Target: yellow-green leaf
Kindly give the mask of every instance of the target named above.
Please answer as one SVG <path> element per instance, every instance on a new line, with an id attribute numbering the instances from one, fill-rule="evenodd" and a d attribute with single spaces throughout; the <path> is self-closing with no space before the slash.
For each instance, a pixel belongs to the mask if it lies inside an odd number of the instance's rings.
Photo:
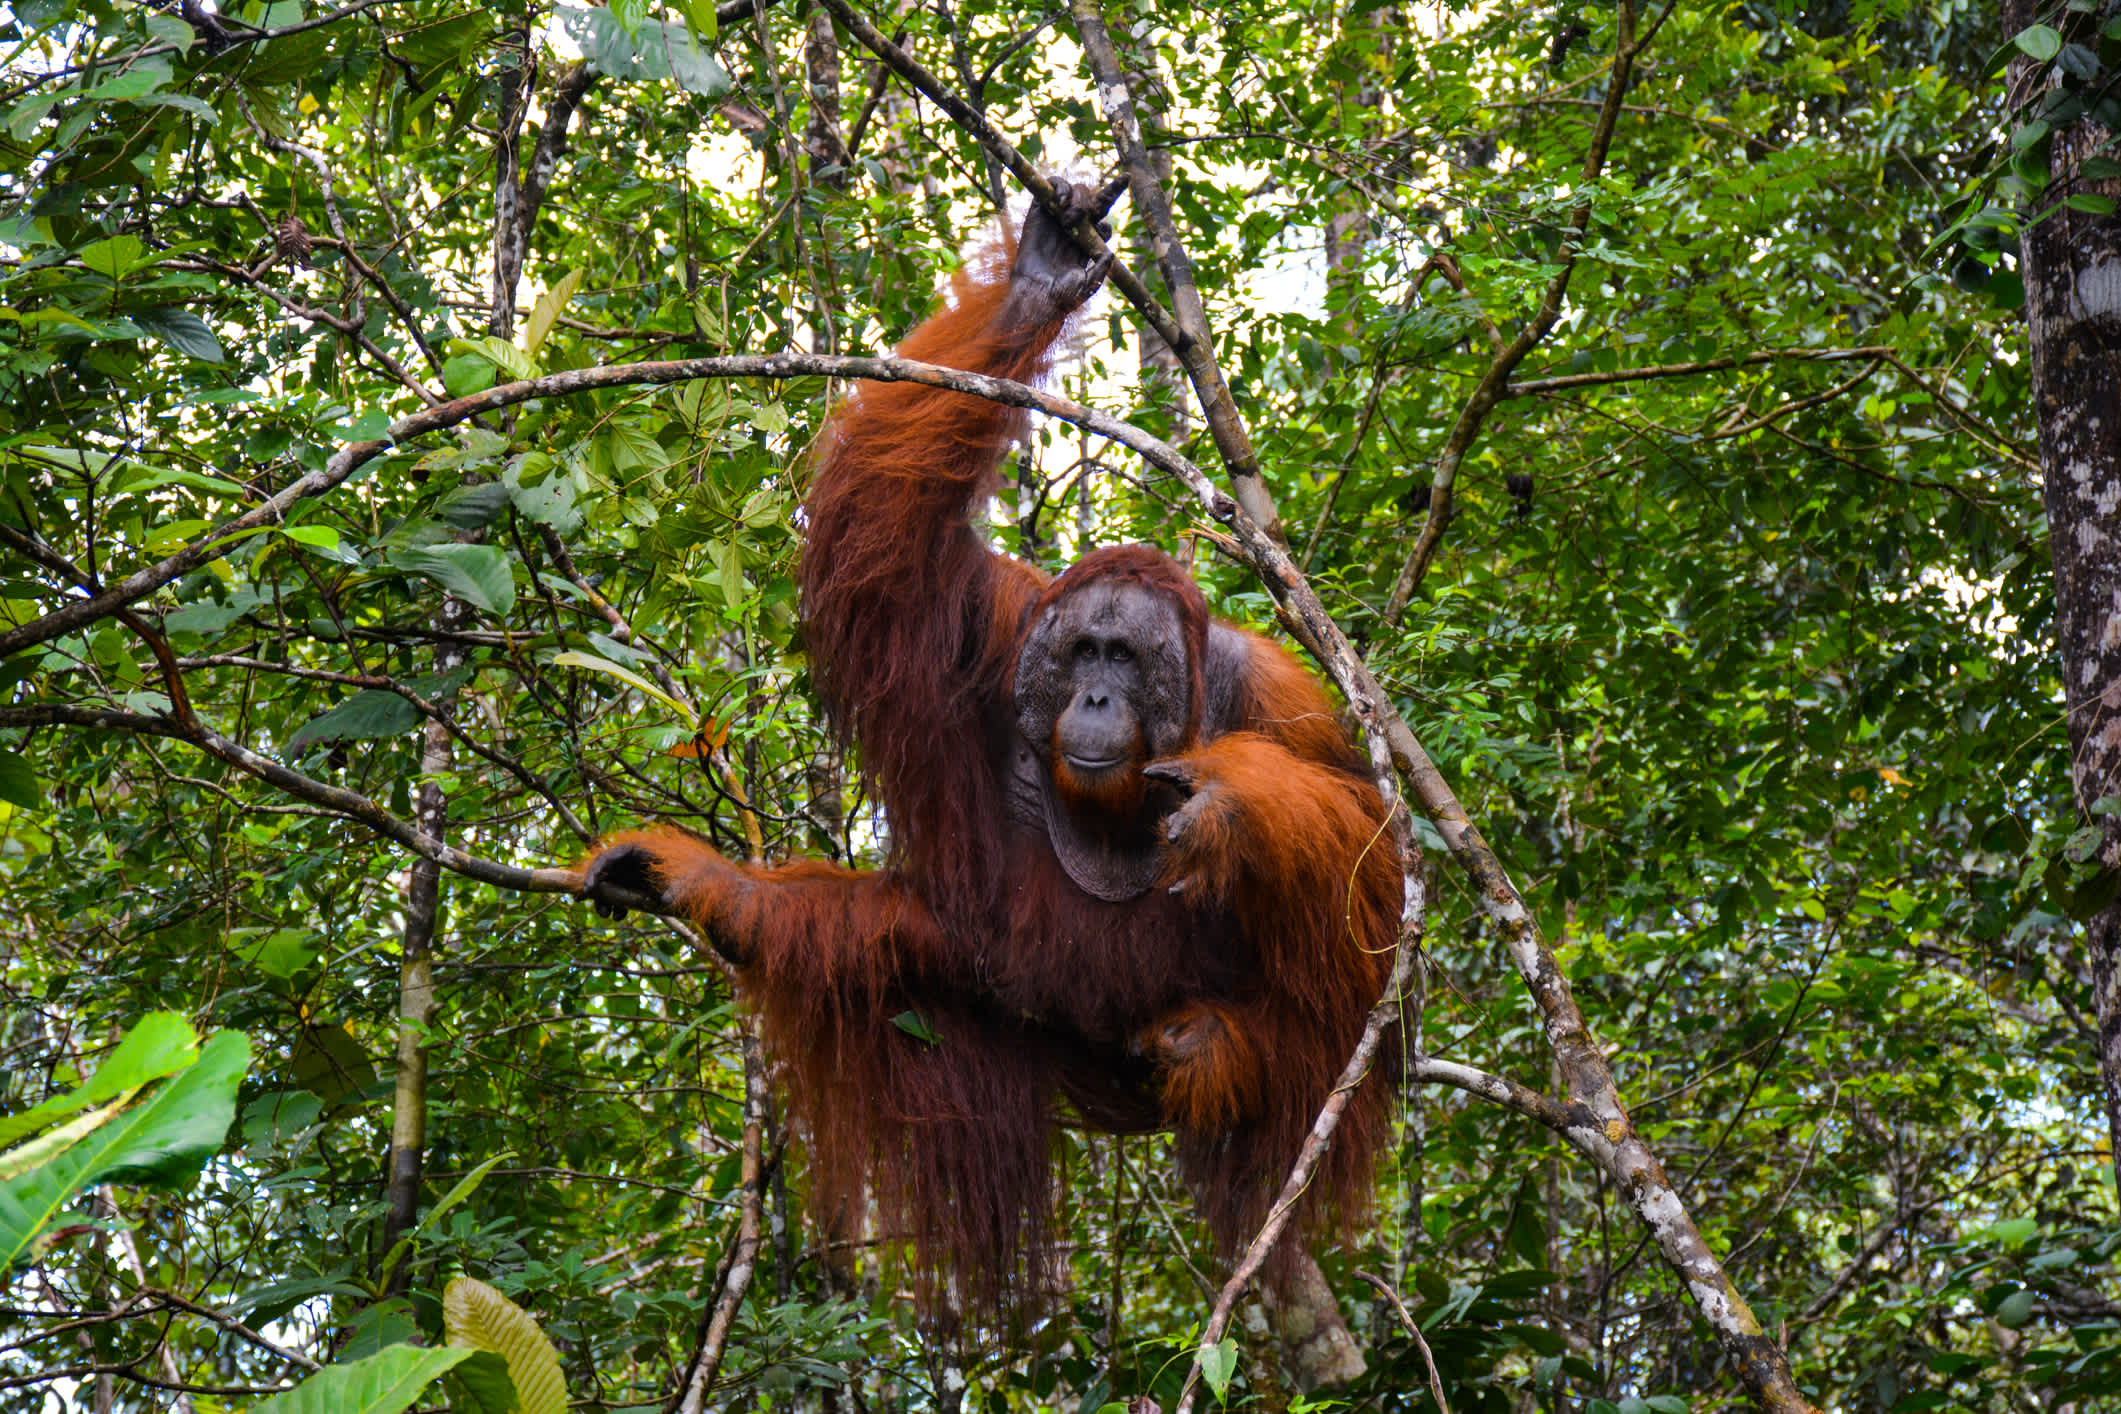
<path id="1" fill-rule="evenodd" d="M 451 1346 L 490 1351 L 505 1358 L 524 1414 L 567 1414 L 568 1399 L 557 1352 L 532 1317 L 491 1286 L 471 1278 L 460 1277 L 448 1282 L 443 1298 L 445 1337 Z"/>
<path id="2" fill-rule="evenodd" d="M 578 269 L 566 274 L 538 300 L 526 322 L 525 329 L 525 349 L 534 360 L 554 324 L 582 283 L 582 272 Z"/>
<path id="3" fill-rule="evenodd" d="M 667 705 L 690 725 L 697 726 L 697 716 L 689 705 L 672 696 L 638 673 L 602 657 L 576 650 L 570 650 L 554 655 L 553 665 L 578 667 L 619 679 L 646 695 Z"/>

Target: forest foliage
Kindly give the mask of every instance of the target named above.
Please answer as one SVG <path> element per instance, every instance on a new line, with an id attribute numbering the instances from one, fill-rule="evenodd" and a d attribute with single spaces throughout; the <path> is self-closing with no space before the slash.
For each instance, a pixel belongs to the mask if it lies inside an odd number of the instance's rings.
<path id="1" fill-rule="evenodd" d="M 824 1254 L 803 1219 L 802 1146 L 747 1097 L 744 1029 L 721 967 L 655 919 L 610 924 L 526 872 L 571 863 L 605 830 L 674 819 L 739 855 L 875 862 L 883 827 L 809 697 L 792 590 L 806 452 L 838 388 L 817 377 L 620 386 L 543 397 L 398 442 L 334 482 L 335 456 L 452 397 L 600 365 L 727 354 L 888 352 L 1020 196 L 975 140 L 808 4 L 378 0 L 193 5 L 14 0 L 0 25 L 0 1251 L 0 1409 L 389 1407 L 660 1409 L 677 1393 L 748 1213 L 767 1223 L 708 1401 L 727 1408 L 1078 1408 L 1177 1391 L 1221 1276 L 1159 1137 L 1072 1136 L 1064 1160 L 1070 1297 L 1022 1330 L 949 1333 L 913 1319 L 888 1244 Z M 1633 67 L 1601 171 L 1584 173 L 1616 46 L 1614 4 L 1111 4 L 1223 365 L 1299 564 L 1523 889 L 1675 1190 L 1817 1405 L 1837 1410 L 2121 1408 L 2120 1236 L 2077 923 L 2114 897 L 2070 796 L 2014 232 L 2030 149 L 2000 77 L 2014 38 L 1971 2 L 1672 5 Z M 1371 1240 L 1322 1257 L 1371 1361 L 1351 1408 L 1430 1409 L 1421 1351 L 1357 1271 L 1403 1292 L 1455 1411 L 1714 1409 L 1745 1400 L 1692 1300 L 1603 1175 L 1539 1126 L 1442 1086 L 1410 1090 Z M 1090 544 L 1147 539 L 1188 558 L 1219 612 L 1276 632 L 1276 604 L 1184 485 L 1117 446 L 1046 420 L 1012 458 L 988 518 L 995 545 L 1056 569 Z M 1069 176 L 1111 171 L 1111 139 L 1065 8 L 946 0 L 864 11 L 1035 160 Z M 1425 1052 L 1549 1087 L 1541 1015 L 1428 827 Z M 1102 297 L 1053 386 L 1215 463 L 1204 423 L 1117 296 Z M 1407 572 L 1438 503 L 1432 474 L 1477 385 L 1568 265 L 1566 300 L 1465 446 L 1434 558 Z M 462 859 L 441 870 L 432 949 L 406 945 L 421 886 L 402 832 L 439 822 Z M 1295 1409 L 1267 1342 L 1241 1338 L 1216 1391 L 1230 1405 Z M 425 1123 L 418 1220 L 392 1226 L 387 1151 L 409 1103 Z M 2086 45 L 2018 36 L 2019 52 L 2112 76 L 2121 20 Z M 1139 215 L 1122 207 L 1120 246 L 1146 268 Z M 129 608 L 96 598 L 145 574 Z"/>

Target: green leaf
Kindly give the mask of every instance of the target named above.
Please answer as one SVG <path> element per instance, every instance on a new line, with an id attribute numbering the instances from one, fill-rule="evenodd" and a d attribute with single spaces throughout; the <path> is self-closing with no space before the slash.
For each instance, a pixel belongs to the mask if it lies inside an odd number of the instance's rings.
<path id="1" fill-rule="evenodd" d="M 1994 1318 L 1998 1324 L 2009 1330 L 2021 1329 L 2031 1318 L 2035 1302 L 2035 1293 L 2027 1289 L 2021 1289 L 2006 1297 L 1995 1309 Z"/>
<path id="2" fill-rule="evenodd" d="M 2116 208 L 2114 198 L 2103 194 L 2085 193 L 2075 193 L 2065 198 L 2065 205 L 2073 210 L 2099 216 L 2112 216 Z"/>
<path id="3" fill-rule="evenodd" d="M 463 397 L 493 387 L 497 380 L 495 366 L 491 360 L 479 354 L 461 353 L 448 359 L 444 364 L 442 373 L 445 390 L 453 397 Z"/>
<path id="4" fill-rule="evenodd" d="M 521 515 L 536 523 L 547 525 L 564 535 L 579 529 L 584 517 L 578 504 L 574 479 L 567 473 L 555 470 L 532 486 L 513 486 L 509 492 L 510 501 Z"/>
<path id="5" fill-rule="evenodd" d="M 1235 1337 L 1226 1337 L 1214 1346 L 1200 1348 L 1198 1362 L 1202 1375 L 1218 1399 L 1225 1397 L 1238 1362 Z"/>
<path id="6" fill-rule="evenodd" d="M 2066 74 L 2082 83 L 2088 83 L 2098 78 L 2101 72 L 2101 65 L 2096 51 L 2082 44 L 2066 43 L 2057 56 L 2058 67 Z"/>
<path id="7" fill-rule="evenodd" d="M 181 52 L 187 54 L 197 39 L 197 33 L 190 25 L 173 15 L 152 14 L 147 17 L 147 30 L 155 43 L 173 45 Z"/>
<path id="8" fill-rule="evenodd" d="M 222 1143 L 234 1118 L 235 1093 L 250 1060 L 249 1041 L 240 1032 L 222 1031 L 207 1040 L 194 1063 L 155 1088 L 145 1100 L 129 1105 L 114 1103 L 107 1114 L 90 1115 L 96 1122 L 43 1162 L 0 1183 L 0 1270 L 34 1256 L 66 1205 L 89 1186 L 116 1178 L 176 1187 L 186 1185 Z"/>
<path id="9" fill-rule="evenodd" d="M 80 260 L 89 270 L 105 275 L 115 281 L 132 271 L 142 262 L 144 247 L 138 238 L 129 234 L 122 234 L 91 244 L 80 252 Z"/>
<path id="10" fill-rule="evenodd" d="M 698 717 L 689 705 L 672 696 L 643 676 L 615 662 L 580 650 L 570 650 L 554 655 L 553 665 L 577 667 L 613 677 L 667 706 L 683 718 L 689 726 L 697 727 Z"/>
<path id="11" fill-rule="evenodd" d="M 281 533 L 287 538 L 302 544 L 328 552 L 336 552 L 339 547 L 339 535 L 333 527 L 320 525 L 283 526 Z"/>
<path id="12" fill-rule="evenodd" d="M 538 300 L 525 324 L 525 349 L 533 358 L 538 354 L 554 323 L 583 283 L 583 272 L 577 269 L 569 272 Z"/>
<path id="13" fill-rule="evenodd" d="M 173 70 L 169 55 L 155 55 L 128 67 L 90 91 L 88 96 L 103 101 L 134 99 L 153 92 L 171 81 Z"/>
<path id="14" fill-rule="evenodd" d="M 357 1038 L 343 1025 L 309 1025 L 301 1031 L 291 1061 L 296 1083 L 333 1106 L 355 1103 L 380 1079 L 374 1064 Z"/>
<path id="15" fill-rule="evenodd" d="M 128 317 L 164 343 L 189 357 L 208 363 L 226 362 L 225 351 L 211 328 L 197 316 L 182 308 L 166 306 L 141 310 L 127 310 Z"/>
<path id="16" fill-rule="evenodd" d="M 443 1292 L 444 1336 L 452 1346 L 490 1351 L 504 1357 L 524 1414 L 567 1414 L 568 1398 L 556 1350 L 532 1317 L 491 1286 L 466 1276 L 451 1280 Z"/>
<path id="17" fill-rule="evenodd" d="M 2060 33 L 2053 28 L 2044 24 L 2035 24 L 2013 36 L 2012 42 L 2024 53 L 2034 59 L 2043 63 L 2053 60 L 2060 51 L 2063 42 Z"/>
<path id="18" fill-rule="evenodd" d="M 281 979 L 291 979 L 311 964 L 321 951 L 322 944 L 311 931 L 300 929 L 281 929 L 275 931 L 249 951 L 246 959 L 266 974 Z"/>
<path id="19" fill-rule="evenodd" d="M 7 132 L 18 142 L 26 142 L 35 132 L 44 117 L 59 105 L 75 95 L 67 93 L 46 93 L 27 98 L 10 110 L 5 121 Z"/>
<path id="20" fill-rule="evenodd" d="M 184 112 L 200 120 L 209 127 L 216 126 L 219 121 L 219 113 L 212 105 L 201 99 L 188 94 L 174 93 L 153 93 L 132 100 L 133 107 L 143 108 L 165 107 Z"/>
<path id="21" fill-rule="evenodd" d="M 533 377 L 536 371 L 528 356 L 512 344 L 495 336 L 483 336 L 475 339 L 456 341 L 455 347 L 484 360 L 512 380 L 523 380 Z"/>
<path id="22" fill-rule="evenodd" d="M 941 1038 L 928 1021 L 919 1011 L 909 1009 L 892 1017 L 893 1024 L 903 1031 L 930 1045 L 940 1045 Z"/>
<path id="23" fill-rule="evenodd" d="M 446 1377 L 452 1414 L 512 1414 L 520 1408 L 520 1397 L 514 1385 L 506 1359 L 493 1351 L 475 1350 Z"/>
<path id="24" fill-rule="evenodd" d="M 71 1114 L 117 1099 L 150 1082 L 176 1072 L 196 1062 L 199 1053 L 197 1032 L 184 1017 L 172 1012 L 154 1012 L 138 1021 L 99 1066 L 88 1082 L 67 1094 L 50 1098 L 22 1113 L 0 1117 L 0 1148 L 14 1143 L 20 1138 Z"/>
<path id="25" fill-rule="evenodd" d="M 401 695 L 386 689 L 365 689 L 299 728 L 289 739 L 282 756 L 292 759 L 321 743 L 343 740 L 379 739 L 405 734 L 422 721 L 421 711 Z"/>
<path id="26" fill-rule="evenodd" d="M 0 801 L 24 809 L 35 809 L 42 803 L 42 792 L 35 772 L 26 759 L 12 751 L 0 747 Z"/>
<path id="27" fill-rule="evenodd" d="M 496 617 L 505 617 L 514 605 L 515 591 L 511 557 L 496 547 L 471 544 L 441 544 L 399 550 L 389 557 L 395 567 L 432 579 L 457 597 Z"/>
<path id="28" fill-rule="evenodd" d="M 739 543 L 733 538 L 728 542 L 717 547 L 718 581 L 726 605 L 732 610 L 740 608 L 747 597 L 749 585 L 744 573 L 744 561 Z"/>
<path id="29" fill-rule="evenodd" d="M 2041 1227 L 2035 1218 L 2014 1218 L 1999 1221 L 1993 1224 L 1987 1235 L 1993 1240 L 2006 1246 L 2014 1247 L 2022 1245 L 2038 1235 Z"/>
<path id="30" fill-rule="evenodd" d="M 225 605 L 206 600 L 188 605 L 169 614 L 163 620 L 164 630 L 211 637 L 218 634 L 258 606 L 264 599 L 254 591 L 246 589 L 235 593 Z"/>
<path id="31" fill-rule="evenodd" d="M 403 1414 L 434 1381 L 469 1358 L 470 1350 L 420 1347 L 402 1343 L 348 1364 L 326 1366 L 293 1389 L 252 1406 L 250 1414 Z"/>

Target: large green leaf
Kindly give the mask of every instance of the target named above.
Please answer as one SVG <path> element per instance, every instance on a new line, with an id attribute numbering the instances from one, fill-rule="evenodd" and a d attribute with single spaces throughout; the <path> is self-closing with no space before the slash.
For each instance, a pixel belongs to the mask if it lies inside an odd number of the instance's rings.
<path id="1" fill-rule="evenodd" d="M 23 757 L 16 752 L 0 749 L 0 800 L 25 809 L 34 809 L 41 803 L 42 795 L 35 771 Z"/>
<path id="2" fill-rule="evenodd" d="M 0 1117 L 0 1148 L 47 1125 L 87 1109 L 117 1099 L 138 1087 L 194 1064 L 199 1056 L 199 1038 L 190 1023 L 176 1013 L 156 1012 L 141 1018 L 102 1062 L 88 1082 L 66 1094 L 53 1097 L 22 1113 Z"/>
<path id="3" fill-rule="evenodd" d="M 568 1400 L 557 1352 L 532 1317 L 491 1286 L 471 1278 L 459 1277 L 449 1282 L 442 1297 L 446 1338 L 452 1345 L 491 1351 L 506 1359 L 523 1414 L 567 1414 Z"/>
<path id="4" fill-rule="evenodd" d="M 130 1106 L 115 1101 L 55 1154 L 17 1176 L 0 1181 L 0 1266 L 11 1266 L 33 1254 L 41 1238 L 46 1240 L 67 1204 L 90 1185 L 116 1179 L 174 1185 L 188 1183 L 222 1143 L 234 1118 L 235 1093 L 250 1059 L 249 1041 L 241 1032 L 217 1032 L 200 1050 L 196 1061 Z"/>
<path id="5" fill-rule="evenodd" d="M 286 754 L 292 758 L 320 743 L 343 740 L 384 738 L 401 735 L 409 731 L 423 719 L 419 709 L 400 694 L 383 689 L 364 689 L 298 729 L 288 740 Z"/>
<path id="6" fill-rule="evenodd" d="M 510 557 L 496 547 L 470 544 L 444 544 L 398 550 L 389 558 L 396 567 L 434 580 L 458 597 L 495 616 L 505 616 L 514 604 L 515 588 Z"/>
<path id="7" fill-rule="evenodd" d="M 128 314 L 136 323 L 179 352 L 208 363 L 226 362 L 226 355 L 218 338 L 205 322 L 187 310 L 176 307 L 128 310 Z"/>
<path id="8" fill-rule="evenodd" d="M 348 1364 L 326 1366 L 295 1387 L 251 1407 L 250 1414 L 401 1414 L 438 1378 L 469 1358 L 471 1351 L 451 1348 L 426 1348 L 400 1343 Z"/>

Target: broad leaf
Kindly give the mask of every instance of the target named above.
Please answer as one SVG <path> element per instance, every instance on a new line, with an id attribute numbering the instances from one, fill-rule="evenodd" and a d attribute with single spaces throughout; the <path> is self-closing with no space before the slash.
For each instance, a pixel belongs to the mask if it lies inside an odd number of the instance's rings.
<path id="1" fill-rule="evenodd" d="M 510 557 L 497 547 L 469 544 L 442 544 L 399 550 L 390 556 L 393 566 L 433 579 L 454 595 L 497 617 L 505 616 L 514 605 L 515 588 Z"/>
<path id="2" fill-rule="evenodd" d="M 532 1317 L 491 1286 L 466 1276 L 451 1280 L 443 1294 L 445 1336 L 451 1345 L 491 1351 L 506 1359 L 523 1414 L 567 1414 L 568 1400 L 557 1352 Z"/>
<path id="3" fill-rule="evenodd" d="M 293 1389 L 252 1406 L 251 1414 L 403 1414 L 435 1380 L 467 1359 L 471 1351 L 447 1348 L 425 1348 L 401 1343 L 349 1364 L 326 1366 Z"/>
<path id="4" fill-rule="evenodd" d="M 1225 1396 L 1236 1369 L 1237 1353 L 1235 1338 L 1228 1337 L 1213 1346 L 1202 1347 L 1197 1356 L 1202 1375 L 1219 1400 Z"/>
<path id="5" fill-rule="evenodd" d="M 2024 53 L 2036 60 L 2046 62 L 2053 60 L 2062 48 L 2062 37 L 2056 29 L 2044 24 L 2035 24 L 2013 36 L 2013 43 Z"/>
<path id="6" fill-rule="evenodd" d="M 118 1098 L 147 1083 L 176 1072 L 198 1061 L 199 1037 L 188 1021 L 173 1012 L 156 1012 L 139 1020 L 100 1065 L 87 1083 L 62 1096 L 53 1097 L 19 1114 L 0 1117 L 0 1149 L 60 1119 Z"/>
<path id="7" fill-rule="evenodd" d="M 22 756 L 13 751 L 0 748 L 0 800 L 25 809 L 34 809 L 42 802 L 42 793 L 34 770 Z"/>
<path id="8" fill-rule="evenodd" d="M 130 1106 L 113 1104 L 111 1113 L 38 1167 L 0 1182 L 0 1267 L 9 1267 L 31 1255 L 66 1207 L 82 1190 L 113 1178 L 169 1185 L 187 1184 L 222 1143 L 233 1120 L 236 1089 L 250 1061 L 249 1040 L 239 1032 L 222 1031 L 210 1038 L 200 1051 L 197 1061 Z"/>
<path id="9" fill-rule="evenodd" d="M 290 737 L 284 754 L 290 758 L 296 757 L 318 744 L 333 741 L 392 737 L 406 733 L 423 720 L 420 710 L 399 694 L 385 689 L 364 689 L 302 727 Z"/>
<path id="10" fill-rule="evenodd" d="M 206 323 L 188 310 L 176 307 L 160 307 L 151 309 L 127 311 L 133 321 L 171 347 L 188 356 L 209 363 L 226 362 L 226 355 L 218 338 Z"/>

